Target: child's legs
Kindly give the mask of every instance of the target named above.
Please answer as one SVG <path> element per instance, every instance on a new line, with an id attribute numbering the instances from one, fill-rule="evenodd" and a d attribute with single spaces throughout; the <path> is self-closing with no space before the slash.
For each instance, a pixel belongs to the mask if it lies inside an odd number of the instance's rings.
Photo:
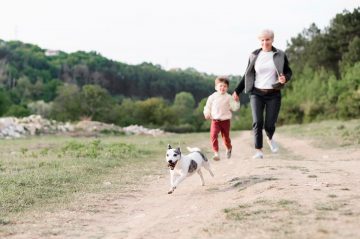
<path id="1" fill-rule="evenodd" d="M 211 142 L 212 144 L 212 148 L 214 152 L 218 152 L 219 151 L 218 140 L 218 135 L 221 129 L 220 128 L 220 122 L 219 122 L 212 120 L 211 124 L 210 133 Z"/>
<path id="2" fill-rule="evenodd" d="M 231 149 L 232 147 L 230 137 L 230 120 L 220 121 L 221 125 L 221 134 L 224 144 L 227 149 Z"/>

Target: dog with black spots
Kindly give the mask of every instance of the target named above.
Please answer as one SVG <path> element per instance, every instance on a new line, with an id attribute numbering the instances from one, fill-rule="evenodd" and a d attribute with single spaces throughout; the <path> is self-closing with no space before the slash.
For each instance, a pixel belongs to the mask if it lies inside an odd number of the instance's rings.
<path id="1" fill-rule="evenodd" d="M 208 172 L 209 170 L 210 175 L 214 177 L 214 175 L 210 167 L 209 161 L 199 148 L 194 148 L 186 147 L 190 153 L 186 155 L 182 154 L 180 148 L 173 148 L 169 144 L 166 153 L 166 160 L 170 169 L 170 181 L 171 187 L 167 194 L 173 193 L 176 188 L 187 176 L 191 176 L 196 172 L 198 173 L 201 179 L 203 187 L 205 184 L 204 179 L 201 171 L 201 167 L 204 167 Z"/>

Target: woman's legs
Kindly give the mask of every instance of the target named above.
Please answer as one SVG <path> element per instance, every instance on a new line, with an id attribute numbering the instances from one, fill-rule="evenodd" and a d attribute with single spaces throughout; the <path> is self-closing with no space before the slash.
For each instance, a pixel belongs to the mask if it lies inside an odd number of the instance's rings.
<path id="1" fill-rule="evenodd" d="M 253 123 L 253 128 L 255 147 L 257 149 L 262 149 L 263 145 L 263 137 L 262 132 L 264 123 L 263 116 L 264 109 L 265 105 L 265 102 L 263 98 L 264 96 L 257 95 L 253 93 L 250 97 L 250 101 L 252 113 Z"/>
<path id="2" fill-rule="evenodd" d="M 266 133 L 266 134 L 271 141 L 275 131 L 275 125 L 279 114 L 281 103 L 281 96 L 280 91 L 278 94 L 274 95 L 270 95 L 266 97 L 265 122 L 264 128 Z"/>
<path id="3" fill-rule="evenodd" d="M 281 103 L 281 95 L 280 91 L 275 93 L 261 95 L 259 94 L 252 94 L 250 97 L 250 101 L 252 110 L 253 124 L 254 139 L 255 143 L 255 148 L 257 151 L 254 158 L 262 158 L 263 137 L 262 130 L 264 127 L 267 137 L 271 140 L 275 131 L 275 125 L 279 114 Z M 270 141 L 272 148 L 270 149 L 274 152 L 277 151 L 276 147 L 274 142 Z M 265 125 L 264 122 L 264 110 L 265 112 Z"/>

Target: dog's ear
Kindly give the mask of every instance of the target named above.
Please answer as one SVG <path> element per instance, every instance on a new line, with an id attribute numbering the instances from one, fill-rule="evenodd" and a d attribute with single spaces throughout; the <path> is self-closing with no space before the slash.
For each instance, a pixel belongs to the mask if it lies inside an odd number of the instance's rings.
<path id="1" fill-rule="evenodd" d="M 172 148 L 170 144 L 168 144 L 168 149 L 171 149 Z"/>
<path id="2" fill-rule="evenodd" d="M 176 150 L 180 155 L 181 152 L 180 147 L 177 147 Z"/>

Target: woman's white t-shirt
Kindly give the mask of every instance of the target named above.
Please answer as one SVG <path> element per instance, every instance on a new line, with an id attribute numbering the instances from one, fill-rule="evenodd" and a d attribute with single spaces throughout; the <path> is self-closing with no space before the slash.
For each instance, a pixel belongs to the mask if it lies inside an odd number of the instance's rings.
<path id="1" fill-rule="evenodd" d="M 277 77 L 276 70 L 273 59 L 273 56 L 274 52 L 270 51 L 269 52 L 261 51 L 260 52 L 255 63 L 255 73 L 256 71 L 255 80 L 255 87 L 261 89 L 273 89 L 272 84 L 273 84 L 277 81 Z"/>

